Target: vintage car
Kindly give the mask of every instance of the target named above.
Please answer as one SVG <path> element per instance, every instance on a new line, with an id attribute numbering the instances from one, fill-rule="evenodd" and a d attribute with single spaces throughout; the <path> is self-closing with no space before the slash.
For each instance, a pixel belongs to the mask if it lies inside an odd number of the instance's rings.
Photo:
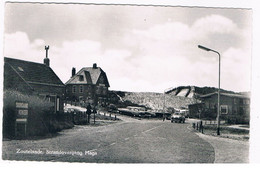
<path id="1" fill-rule="evenodd" d="M 139 117 L 144 118 L 149 118 L 156 117 L 154 116 L 156 115 L 151 112 L 140 112 L 139 115 Z"/>
<path id="2" fill-rule="evenodd" d="M 128 115 L 130 116 L 139 117 L 140 112 L 141 114 L 146 112 L 144 107 L 126 106 L 128 107 L 124 108 L 118 108 L 120 114 Z"/>
<path id="3" fill-rule="evenodd" d="M 172 124 L 173 122 L 178 123 L 176 122 L 182 123 L 180 122 L 185 123 L 185 115 L 184 114 L 180 112 L 177 112 L 171 115 L 171 120 Z"/>

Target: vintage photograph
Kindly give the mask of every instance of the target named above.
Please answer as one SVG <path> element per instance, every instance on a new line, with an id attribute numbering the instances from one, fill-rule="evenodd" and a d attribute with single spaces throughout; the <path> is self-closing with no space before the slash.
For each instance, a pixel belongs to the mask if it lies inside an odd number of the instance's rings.
<path id="1" fill-rule="evenodd" d="M 7 161 L 67 162 L 132 164 L 141 163 L 182 163 L 249 163 L 250 118 L 252 63 L 252 8 L 211 7 L 160 5 L 108 4 L 27 2 L 5 2 L 4 6 L 3 77 L 2 140 L 2 160 Z"/>

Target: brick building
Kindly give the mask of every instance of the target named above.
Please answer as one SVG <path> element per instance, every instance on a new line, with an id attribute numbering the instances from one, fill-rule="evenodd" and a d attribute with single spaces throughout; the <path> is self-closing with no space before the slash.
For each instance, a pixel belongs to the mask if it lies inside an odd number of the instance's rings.
<path id="1" fill-rule="evenodd" d="M 82 68 L 77 74 L 75 68 L 72 68 L 72 75 L 70 79 L 65 83 L 66 87 L 66 99 L 69 101 L 76 101 L 82 103 L 90 103 L 95 105 L 99 104 L 100 105 L 104 105 L 107 103 L 108 95 L 108 89 L 110 86 L 105 72 L 99 67 L 97 67 L 97 64 L 93 64 L 93 67 L 86 67 Z"/>
<path id="2" fill-rule="evenodd" d="M 29 95 L 36 95 L 40 97 L 48 100 L 53 103 L 54 107 L 53 112 L 55 113 L 59 112 L 63 112 L 63 103 L 65 90 L 65 86 L 59 78 L 49 66 L 49 59 L 46 57 L 43 64 L 10 58 L 4 57 L 4 90 L 8 90 L 17 91 Z"/>
<path id="3" fill-rule="evenodd" d="M 221 120 L 225 120 L 229 122 L 230 123 L 248 123 L 250 118 L 250 98 L 249 96 L 244 94 L 226 93 L 220 93 L 220 116 Z M 189 105 L 189 113 L 191 117 L 211 119 L 216 119 L 217 115 L 218 95 L 216 91 L 215 93 L 213 93 L 202 95 L 200 97 L 201 102 L 195 104 Z"/>

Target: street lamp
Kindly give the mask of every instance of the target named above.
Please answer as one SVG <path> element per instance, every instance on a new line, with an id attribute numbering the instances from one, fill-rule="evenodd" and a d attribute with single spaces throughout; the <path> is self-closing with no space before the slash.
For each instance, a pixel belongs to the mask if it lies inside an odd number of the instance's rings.
<path id="1" fill-rule="evenodd" d="M 198 48 L 199 48 L 206 51 L 210 51 L 218 54 L 219 58 L 219 69 L 218 84 L 218 100 L 217 115 L 217 135 L 220 135 L 220 60 L 221 62 L 220 57 L 221 59 L 220 54 L 220 53 L 216 51 L 206 47 L 199 45 L 198 44 Z"/>
<path id="2" fill-rule="evenodd" d="M 163 108 L 163 121 L 164 121 L 166 109 L 166 100 L 165 96 L 166 98 L 166 93 L 167 89 L 164 90 L 164 95 Z"/>

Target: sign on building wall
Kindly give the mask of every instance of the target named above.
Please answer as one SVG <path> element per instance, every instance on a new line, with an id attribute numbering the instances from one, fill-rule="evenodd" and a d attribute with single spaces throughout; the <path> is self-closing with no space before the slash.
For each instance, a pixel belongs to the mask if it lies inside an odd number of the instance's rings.
<path id="1" fill-rule="evenodd" d="M 27 125 L 28 113 L 28 109 L 29 105 L 28 102 L 16 101 L 15 103 L 16 109 L 16 113 L 15 130 L 15 136 L 26 136 Z"/>

